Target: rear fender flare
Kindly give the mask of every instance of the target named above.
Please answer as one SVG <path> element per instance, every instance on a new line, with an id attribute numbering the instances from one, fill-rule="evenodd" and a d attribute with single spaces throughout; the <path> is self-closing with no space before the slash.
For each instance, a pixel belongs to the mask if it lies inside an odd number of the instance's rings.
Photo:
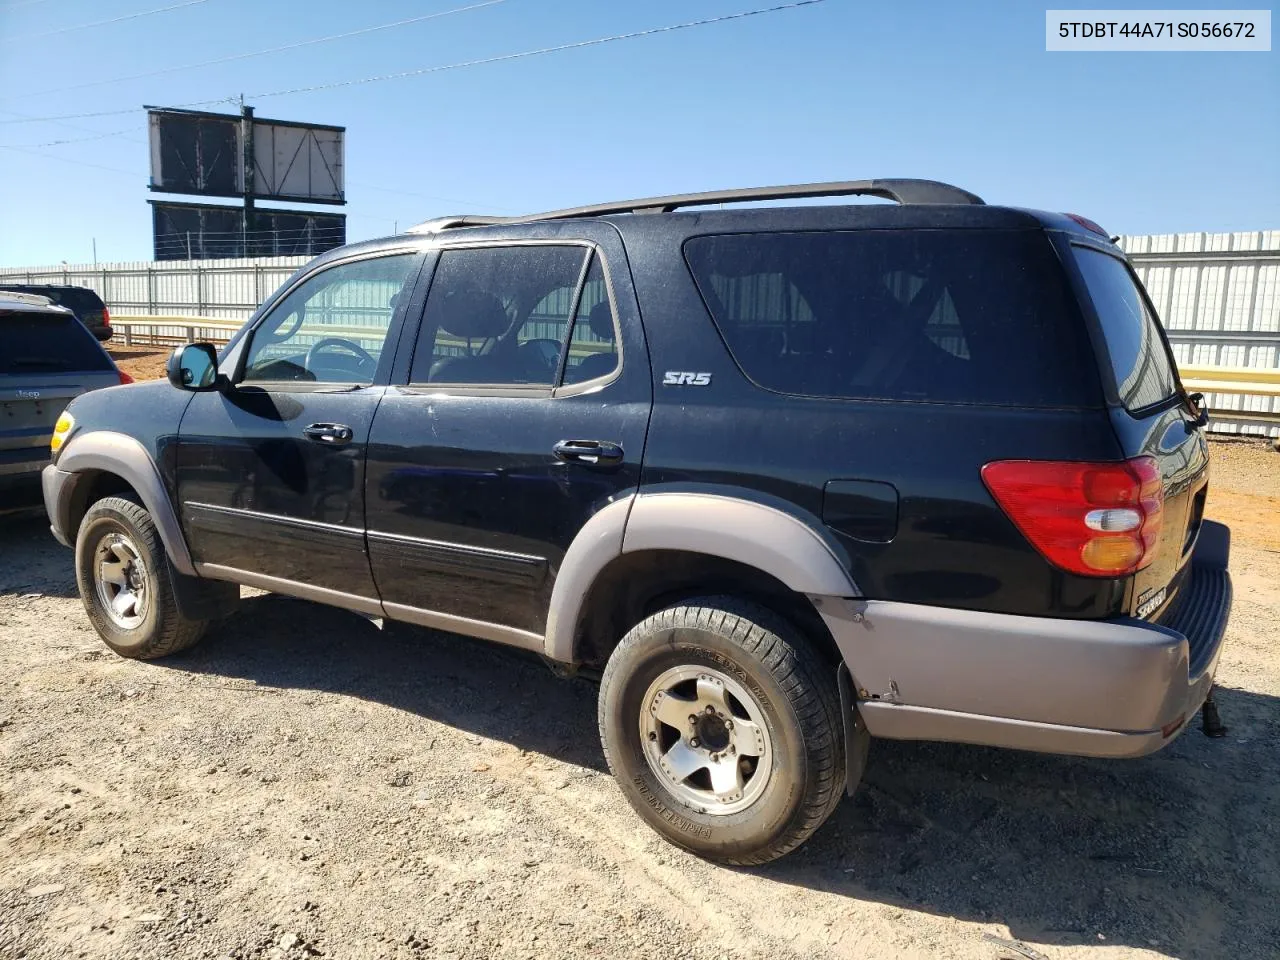
<path id="1" fill-rule="evenodd" d="M 593 516 L 571 544 L 557 573 L 548 614 L 545 653 L 549 659 L 566 663 L 575 662 L 575 639 L 580 616 L 595 580 L 608 563 L 622 554 L 653 550 L 676 550 L 732 560 L 755 568 L 774 577 L 796 593 L 809 596 L 858 597 L 862 595 L 849 574 L 847 560 L 838 544 L 823 529 L 820 520 L 788 504 L 754 491 L 742 489 L 665 489 L 658 487 L 614 502 Z"/>

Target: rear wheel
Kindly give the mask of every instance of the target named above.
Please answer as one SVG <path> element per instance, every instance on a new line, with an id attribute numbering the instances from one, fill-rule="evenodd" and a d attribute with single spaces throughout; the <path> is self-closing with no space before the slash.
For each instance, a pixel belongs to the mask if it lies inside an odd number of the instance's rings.
<path id="1" fill-rule="evenodd" d="M 836 808 L 845 785 L 844 748 L 835 670 L 799 631 L 767 609 L 729 596 L 694 600 L 656 613 L 633 628 L 613 653 L 603 676 L 598 717 L 606 758 L 628 801 L 653 828 L 672 842 L 710 859 L 733 864 L 759 864 L 778 858 L 804 842 Z"/>
<path id="2" fill-rule="evenodd" d="M 108 497 L 93 504 L 80 524 L 76 545 L 76 571 L 80 595 L 90 621 L 106 644 L 117 654 L 132 659 L 153 659 L 193 646 L 205 632 L 207 621 L 190 619 L 181 613 L 174 591 L 175 573 L 170 565 L 162 542 L 148 511 L 127 497 Z"/>

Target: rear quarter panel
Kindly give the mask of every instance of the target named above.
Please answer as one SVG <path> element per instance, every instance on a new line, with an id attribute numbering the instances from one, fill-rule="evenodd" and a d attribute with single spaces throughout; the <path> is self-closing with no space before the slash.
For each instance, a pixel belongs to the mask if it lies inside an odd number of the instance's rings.
<path id="1" fill-rule="evenodd" d="M 898 530 L 888 543 L 870 543 L 837 533 L 847 551 L 851 575 L 866 597 L 1017 614 L 1094 618 L 1119 614 L 1127 591 L 1124 580 L 1079 577 L 1055 569 L 1035 551 L 994 502 L 980 479 L 981 466 L 996 459 L 1118 460 L 1122 452 L 1105 410 L 1048 410 L 889 401 L 826 400 L 782 395 L 755 386 L 738 369 L 712 322 L 683 259 L 680 244 L 697 229 L 697 218 L 677 218 L 625 235 L 653 362 L 655 400 L 642 478 L 642 492 L 660 486 L 732 485 L 786 500 L 811 517 L 821 516 L 824 483 L 834 479 L 861 479 L 893 484 L 899 494 Z M 667 383 L 667 371 L 708 373 L 707 386 Z"/>

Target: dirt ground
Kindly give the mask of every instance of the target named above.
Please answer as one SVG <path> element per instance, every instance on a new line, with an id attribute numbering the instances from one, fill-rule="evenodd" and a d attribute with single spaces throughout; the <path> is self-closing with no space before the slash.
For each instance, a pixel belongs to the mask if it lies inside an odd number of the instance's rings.
<path id="1" fill-rule="evenodd" d="M 414 958 L 423 957 L 972 958 L 1277 957 L 1280 949 L 1280 456 L 1261 444 L 1216 443 L 1210 514 L 1234 524 L 1236 605 L 1218 681 L 1229 738 L 1210 741 L 1193 728 L 1160 754 L 1134 761 L 1093 761 L 959 746 L 876 742 L 863 788 L 799 852 L 762 870 L 715 867 L 667 846 L 638 821 L 607 775 L 595 731 L 595 688 L 586 681 L 562 681 L 522 654 L 437 633 L 385 633 L 358 616 L 268 595 L 253 596 L 200 647 L 150 665 L 117 659 L 98 642 L 75 595 L 70 553 L 55 545 L 39 518 L 0 525 L 0 958 Z M 1035 951 L 1020 954 L 986 934 Z"/>
<path id="2" fill-rule="evenodd" d="M 120 369 L 139 381 L 164 378 L 167 359 L 172 351 L 172 347 L 156 345 L 127 345 L 113 341 L 107 345 L 107 351 L 113 358 Z M 115 336 L 123 338 L 118 332 Z"/>

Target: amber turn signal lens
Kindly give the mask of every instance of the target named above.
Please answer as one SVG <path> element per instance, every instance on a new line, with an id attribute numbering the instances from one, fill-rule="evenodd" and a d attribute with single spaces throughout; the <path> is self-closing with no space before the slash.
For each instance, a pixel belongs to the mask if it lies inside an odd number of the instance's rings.
<path id="1" fill-rule="evenodd" d="M 67 437 L 74 427 L 75 423 L 74 419 L 69 413 L 63 412 L 56 421 L 54 431 L 50 441 L 50 448 L 53 453 L 57 453 L 65 443 Z"/>
<path id="2" fill-rule="evenodd" d="M 1111 537 L 1097 537 L 1087 542 L 1081 551 L 1081 558 L 1087 566 L 1100 572 L 1129 570 L 1141 559 L 1143 551 L 1141 543 L 1130 536 L 1115 536 Z"/>

